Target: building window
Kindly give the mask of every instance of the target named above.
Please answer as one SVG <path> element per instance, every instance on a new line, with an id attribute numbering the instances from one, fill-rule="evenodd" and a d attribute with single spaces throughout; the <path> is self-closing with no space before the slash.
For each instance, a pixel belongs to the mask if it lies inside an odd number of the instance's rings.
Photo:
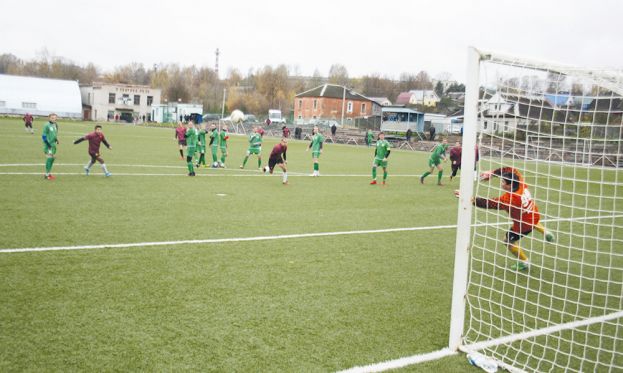
<path id="1" fill-rule="evenodd" d="M 109 101 L 108 99 L 109 104 L 114 104 L 116 99 L 116 97 L 115 93 L 109 93 Z"/>
<path id="2" fill-rule="evenodd" d="M 153 96 L 147 96 L 147 105 L 150 106 L 153 104 Z"/>
<path id="3" fill-rule="evenodd" d="M 302 119 L 302 115 L 298 115 L 298 119 Z"/>
<path id="4" fill-rule="evenodd" d="M 367 104 L 363 103 L 361 105 L 361 113 L 364 114 L 366 113 L 366 105 Z"/>
<path id="5" fill-rule="evenodd" d="M 298 104 L 299 107 L 299 110 L 303 109 L 302 108 L 302 100 L 299 100 L 298 102 L 299 106 Z"/>
<path id="6" fill-rule="evenodd" d="M 315 98 L 313 101 L 313 109 L 316 110 L 317 108 L 317 101 Z"/>
<path id="7" fill-rule="evenodd" d="M 488 121 L 484 121 L 484 124 L 483 129 L 486 130 L 487 130 L 488 123 L 486 122 Z"/>
<path id="8" fill-rule="evenodd" d="M 347 104 L 347 111 L 348 113 L 352 113 L 353 111 L 353 102 L 351 101 L 350 100 Z"/>
<path id="9" fill-rule="evenodd" d="M 22 102 L 22 108 L 29 109 L 36 109 L 37 105 L 36 103 L 30 102 Z"/>
<path id="10" fill-rule="evenodd" d="M 134 105 L 140 105 L 140 95 L 134 95 Z"/>

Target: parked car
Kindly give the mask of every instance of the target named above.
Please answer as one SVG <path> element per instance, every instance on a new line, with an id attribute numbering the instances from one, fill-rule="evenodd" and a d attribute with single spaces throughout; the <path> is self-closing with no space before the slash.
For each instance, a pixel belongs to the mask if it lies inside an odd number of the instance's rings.
<path id="1" fill-rule="evenodd" d="M 218 121 L 221 117 L 219 114 L 209 113 L 203 115 L 203 122 Z"/>
<path id="2" fill-rule="evenodd" d="M 243 123 L 248 124 L 252 124 L 259 123 L 259 122 L 255 115 L 249 114 L 245 114 L 244 118 Z"/>

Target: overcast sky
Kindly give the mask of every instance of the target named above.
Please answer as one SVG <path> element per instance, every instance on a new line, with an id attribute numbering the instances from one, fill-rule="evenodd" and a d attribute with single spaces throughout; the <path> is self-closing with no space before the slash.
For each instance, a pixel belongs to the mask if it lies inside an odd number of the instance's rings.
<path id="1" fill-rule="evenodd" d="M 68 58 L 79 64 L 94 63 L 105 71 L 130 62 L 140 62 L 149 67 L 154 64 L 176 62 L 182 65 L 214 66 L 216 48 L 220 48 L 220 76 L 224 77 L 229 69 L 237 67 L 244 75 L 251 68 L 284 64 L 300 75 L 312 75 L 316 68 L 325 77 L 333 63 L 344 64 L 352 77 L 376 73 L 396 78 L 403 72 L 427 71 L 434 77 L 443 72 L 449 72 L 453 78 L 463 81 L 465 76 L 467 47 L 471 45 L 487 50 L 583 66 L 623 67 L 623 44 L 621 40 L 621 20 L 623 1 L 617 0 L 512 0 L 501 0 L 355 1 L 321 0 L 304 2 L 265 0 L 249 1 L 233 0 L 210 2 L 182 0 L 169 1 L 31 0 L 6 1 L 1 5 L 3 16 L 0 25 L 0 53 L 11 53 L 23 59 L 33 59 L 44 47 L 52 54 Z"/>

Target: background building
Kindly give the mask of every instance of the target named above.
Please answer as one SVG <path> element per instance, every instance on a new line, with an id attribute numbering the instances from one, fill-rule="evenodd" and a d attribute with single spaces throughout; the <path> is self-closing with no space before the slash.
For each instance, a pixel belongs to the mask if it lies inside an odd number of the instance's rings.
<path id="1" fill-rule="evenodd" d="M 201 104 L 180 103 L 168 103 L 164 104 L 152 105 L 151 117 L 153 122 L 164 123 L 175 123 L 178 121 L 187 121 L 191 119 L 197 123 L 202 121 L 203 107 Z"/>
<path id="2" fill-rule="evenodd" d="M 350 121 L 354 118 L 377 116 L 381 116 L 381 105 L 367 97 L 353 91 L 343 86 L 329 84 L 325 84 L 301 93 L 295 95 L 294 110 L 294 118 L 297 123 L 307 123 L 311 120 L 319 119 L 340 121 L 342 117 L 342 111 L 344 108 L 344 117 L 346 121 Z"/>
<path id="3" fill-rule="evenodd" d="M 95 82 L 93 84 L 80 86 L 80 92 L 82 99 L 83 119 L 87 120 L 104 121 L 124 121 L 128 122 L 139 121 L 152 121 L 152 113 L 151 106 L 160 104 L 161 94 L 161 90 L 142 85 L 116 84 L 101 83 Z"/>
<path id="4" fill-rule="evenodd" d="M 23 115 L 27 113 L 38 116 L 46 116 L 52 113 L 56 113 L 59 117 L 81 118 L 81 107 L 80 90 L 77 81 L 6 75 L 0 74 L 0 114 L 6 114 Z"/>

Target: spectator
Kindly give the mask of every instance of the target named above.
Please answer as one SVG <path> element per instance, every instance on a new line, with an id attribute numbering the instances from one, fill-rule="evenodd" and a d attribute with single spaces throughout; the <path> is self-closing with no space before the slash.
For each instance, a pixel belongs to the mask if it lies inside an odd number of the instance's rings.
<path id="1" fill-rule="evenodd" d="M 331 126 L 331 133 L 332 137 L 334 137 L 336 133 L 337 129 L 337 127 L 335 123 Z"/>
<path id="2" fill-rule="evenodd" d="M 301 127 L 297 126 L 295 129 L 295 139 L 299 139 L 299 140 L 301 139 L 302 129 Z"/>
<path id="3" fill-rule="evenodd" d="M 142 118 L 142 122 L 144 123 L 146 119 L 146 117 L 143 113 Z"/>
<path id="4" fill-rule="evenodd" d="M 411 141 L 412 133 L 411 129 L 409 127 L 408 130 L 406 132 L 406 141 L 409 142 Z"/>
<path id="5" fill-rule="evenodd" d="M 434 141 L 435 135 L 436 130 L 434 126 L 433 127 L 432 123 L 429 129 L 430 139 L 429 137 L 430 141 Z"/>
<path id="6" fill-rule="evenodd" d="M 284 139 L 285 138 L 289 138 L 290 132 L 289 128 L 287 126 L 283 126 L 282 129 Z"/>
<path id="7" fill-rule="evenodd" d="M 265 125 L 268 126 L 270 126 L 271 122 L 271 121 L 268 117 L 265 121 Z"/>

